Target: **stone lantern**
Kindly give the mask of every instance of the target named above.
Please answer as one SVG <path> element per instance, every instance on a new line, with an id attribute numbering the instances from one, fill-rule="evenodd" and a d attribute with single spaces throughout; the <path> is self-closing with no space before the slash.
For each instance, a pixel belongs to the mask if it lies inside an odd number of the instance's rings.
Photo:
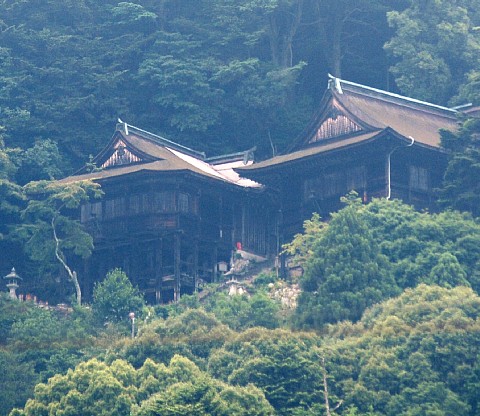
<path id="1" fill-rule="evenodd" d="M 23 279 L 16 273 L 15 268 L 12 268 L 11 272 L 7 275 L 2 278 L 8 281 L 6 285 L 9 290 L 10 297 L 13 299 L 17 299 L 16 290 L 19 286 L 18 281 Z"/>

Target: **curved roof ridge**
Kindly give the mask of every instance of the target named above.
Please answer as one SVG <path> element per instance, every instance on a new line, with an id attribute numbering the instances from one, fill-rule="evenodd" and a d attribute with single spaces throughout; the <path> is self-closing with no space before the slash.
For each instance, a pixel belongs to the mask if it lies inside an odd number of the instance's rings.
<path id="1" fill-rule="evenodd" d="M 395 103 L 401 104 L 401 102 L 407 102 L 415 104 L 426 107 L 431 109 L 440 110 L 444 112 L 450 113 L 451 115 L 455 115 L 459 113 L 459 111 L 455 109 L 439 105 L 405 96 L 376 88 L 367 86 L 338 78 L 330 74 L 328 74 L 330 80 L 329 85 L 329 89 L 332 89 L 332 86 L 338 93 L 343 94 L 343 90 L 342 85 L 354 87 L 360 89 L 355 92 L 359 92 L 363 91 L 377 94 L 377 97 L 380 98 L 383 96 L 395 99 Z"/>
<path id="2" fill-rule="evenodd" d="M 116 129 L 121 131 L 128 136 L 130 132 L 135 133 L 145 139 L 152 141 L 157 144 L 159 144 L 173 148 L 191 155 L 192 156 L 202 159 L 202 160 L 206 158 L 206 154 L 203 152 L 195 150 L 170 140 L 158 135 L 142 129 L 124 122 L 119 119 L 119 123 L 117 124 Z"/>

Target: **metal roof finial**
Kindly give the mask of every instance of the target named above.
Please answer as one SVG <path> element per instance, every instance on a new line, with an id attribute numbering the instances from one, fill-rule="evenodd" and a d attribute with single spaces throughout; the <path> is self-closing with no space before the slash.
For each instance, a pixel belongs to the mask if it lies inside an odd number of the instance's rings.
<path id="1" fill-rule="evenodd" d="M 328 76 L 330 80 L 329 81 L 329 89 L 331 86 L 333 82 L 333 84 L 335 89 L 339 94 L 343 94 L 343 92 L 341 84 L 341 79 L 337 77 L 336 77 L 329 73 Z"/>
<path id="2" fill-rule="evenodd" d="M 123 130 L 126 135 L 129 135 L 128 128 L 128 124 L 122 120 L 120 119 L 122 118 L 118 117 L 117 120 L 118 123 L 116 127 L 118 131 L 119 130 L 121 129 L 120 124 L 123 128 Z"/>

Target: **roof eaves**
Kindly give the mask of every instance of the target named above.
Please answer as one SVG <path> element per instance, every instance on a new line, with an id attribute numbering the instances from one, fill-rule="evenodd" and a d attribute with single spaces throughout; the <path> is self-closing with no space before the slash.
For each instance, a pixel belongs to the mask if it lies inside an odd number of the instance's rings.
<path id="1" fill-rule="evenodd" d="M 268 159 L 262 162 L 248 166 L 233 169 L 238 172 L 240 175 L 257 171 L 267 171 L 271 169 L 276 169 L 280 166 L 302 163 L 307 160 L 315 158 L 321 155 L 329 154 L 335 152 L 342 151 L 346 148 L 348 148 L 373 141 L 382 136 L 386 133 L 387 129 L 383 129 L 364 133 L 365 134 L 355 135 L 347 139 L 329 141 L 321 146 L 315 146 L 297 151 L 289 154 L 276 156 L 275 158 Z"/>
<path id="2" fill-rule="evenodd" d="M 426 149 L 434 150 L 440 153 L 449 153 L 445 149 L 440 146 L 431 145 L 419 140 L 412 136 L 406 136 L 400 133 L 391 127 L 387 127 L 381 132 L 387 133 L 406 143 L 410 143 L 415 146 Z"/>

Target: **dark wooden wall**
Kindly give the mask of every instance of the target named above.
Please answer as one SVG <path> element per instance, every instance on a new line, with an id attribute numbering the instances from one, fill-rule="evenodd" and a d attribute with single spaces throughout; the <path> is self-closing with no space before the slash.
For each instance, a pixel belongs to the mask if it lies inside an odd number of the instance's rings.
<path id="1" fill-rule="evenodd" d="M 446 155 L 437 149 L 412 148 L 385 141 L 383 141 L 340 152 L 324 157 L 319 156 L 317 160 L 302 163 L 286 168 L 283 174 L 276 174 L 275 179 L 279 192 L 283 217 L 282 226 L 284 240 L 288 241 L 294 234 L 302 231 L 303 222 L 316 212 L 325 218 L 342 207 L 340 199 L 353 189 L 365 203 L 375 198 L 388 196 L 388 158 L 390 154 L 390 177 L 391 199 L 400 199 L 420 209 L 435 210 L 435 189 L 440 186 L 446 166 Z"/>
<path id="2" fill-rule="evenodd" d="M 179 294 L 192 293 L 204 282 L 211 282 L 219 279 L 217 267 L 218 261 L 229 262 L 237 242 L 245 249 L 261 255 L 268 255 L 271 251 L 275 224 L 271 220 L 272 205 L 265 193 L 225 185 L 219 186 L 217 181 L 179 176 L 160 176 L 148 175 L 105 181 L 102 185 L 105 194 L 101 201 L 94 201 L 82 206 L 80 218 L 94 238 L 95 250 L 93 256 L 84 266 L 84 273 L 89 277 L 83 280 L 86 300 L 90 296 L 94 282 L 103 279 L 107 272 L 116 267 L 122 268 L 130 278 L 146 295 L 149 302 L 168 302 L 178 299 Z"/>

